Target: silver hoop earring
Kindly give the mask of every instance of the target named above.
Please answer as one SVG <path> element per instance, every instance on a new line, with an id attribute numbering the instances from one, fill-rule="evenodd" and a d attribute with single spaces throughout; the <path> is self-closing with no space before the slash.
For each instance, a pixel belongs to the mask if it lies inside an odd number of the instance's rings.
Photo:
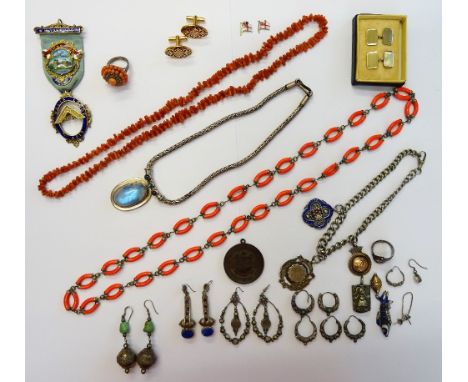
<path id="1" fill-rule="evenodd" d="M 320 323 L 320 332 L 323 338 L 324 338 L 330 342 L 330 343 L 334 341 L 339 338 L 342 332 L 342 325 L 334 315 L 330 315 Z M 334 334 L 330 334 L 326 333 L 325 326 L 329 319 L 333 319 L 332 318 L 334 319 L 337 325 L 337 330 Z"/>
<path id="2" fill-rule="evenodd" d="M 318 304 L 319 308 L 323 311 L 329 316 L 334 312 L 338 310 L 340 301 L 338 295 L 335 293 L 329 292 L 325 292 L 324 294 L 320 293 L 318 297 Z M 325 306 L 323 302 L 323 296 L 328 294 L 331 295 L 334 299 L 334 304 L 331 306 Z"/>
<path id="3" fill-rule="evenodd" d="M 386 276 L 386 280 L 388 284 L 394 287 L 398 287 L 403 285 L 405 281 L 405 276 L 401 269 L 397 266 L 393 266 L 387 273 Z M 401 276 L 401 280 L 396 282 L 390 280 L 389 277 L 395 270 L 395 269 L 398 270 Z"/>
<path id="4" fill-rule="evenodd" d="M 348 317 L 343 326 L 345 335 L 349 338 L 355 343 L 365 335 L 366 330 L 366 326 L 363 320 L 362 320 L 354 315 L 352 315 Z M 361 329 L 358 333 L 354 334 L 349 331 L 348 327 L 349 323 L 352 318 L 356 319 L 359 323 L 361 327 Z"/>

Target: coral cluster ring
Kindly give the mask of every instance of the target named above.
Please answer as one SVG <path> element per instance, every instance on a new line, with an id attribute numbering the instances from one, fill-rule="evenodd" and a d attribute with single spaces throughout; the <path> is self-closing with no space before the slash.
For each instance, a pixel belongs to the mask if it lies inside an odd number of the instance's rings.
<path id="1" fill-rule="evenodd" d="M 125 85 L 128 81 L 128 76 L 127 72 L 129 68 L 129 62 L 127 58 L 121 56 L 117 56 L 110 59 L 104 67 L 102 68 L 101 73 L 102 76 L 107 83 L 112 86 L 121 86 Z M 125 63 L 124 67 L 113 65 L 113 62 L 121 61 Z"/>

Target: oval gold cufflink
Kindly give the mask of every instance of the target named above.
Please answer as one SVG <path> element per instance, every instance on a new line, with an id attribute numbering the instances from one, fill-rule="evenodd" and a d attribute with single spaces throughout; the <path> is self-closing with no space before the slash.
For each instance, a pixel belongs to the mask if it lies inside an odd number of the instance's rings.
<path id="1" fill-rule="evenodd" d="M 167 48 L 166 47 L 165 54 L 170 57 L 179 59 L 180 58 L 185 58 L 191 55 L 192 54 L 192 50 L 188 47 L 183 45 L 181 45 L 181 41 L 186 41 L 188 37 L 183 37 L 178 35 L 174 37 L 171 37 L 167 40 L 170 42 L 174 42 L 176 46 L 171 46 Z"/>
<path id="2" fill-rule="evenodd" d="M 205 17 L 196 16 L 187 16 L 186 19 L 189 24 L 183 26 L 181 29 L 182 34 L 190 38 L 197 39 L 206 37 L 209 34 L 206 28 L 198 24 L 205 21 Z"/>

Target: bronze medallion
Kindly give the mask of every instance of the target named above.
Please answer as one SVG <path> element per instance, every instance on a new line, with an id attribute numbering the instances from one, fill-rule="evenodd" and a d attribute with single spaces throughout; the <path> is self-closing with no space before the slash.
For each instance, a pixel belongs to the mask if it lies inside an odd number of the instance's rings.
<path id="1" fill-rule="evenodd" d="M 296 257 L 296 258 L 289 260 L 282 265 L 280 272 L 280 282 L 283 287 L 292 290 L 300 290 L 306 287 L 313 278 L 314 278 L 312 262 L 306 259 L 301 256 Z"/>
<path id="2" fill-rule="evenodd" d="M 240 243 L 229 249 L 224 258 L 224 269 L 228 277 L 233 281 L 240 284 L 248 284 L 253 282 L 259 278 L 263 271 L 264 267 L 264 259 L 262 254 L 255 246 L 246 243 L 246 242 L 243 238 Z"/>
<path id="3" fill-rule="evenodd" d="M 350 251 L 352 255 L 349 261 L 348 265 L 351 272 L 356 275 L 361 276 L 365 275 L 370 271 L 371 267 L 371 260 L 369 256 L 362 251 L 362 247 L 354 246 Z"/>

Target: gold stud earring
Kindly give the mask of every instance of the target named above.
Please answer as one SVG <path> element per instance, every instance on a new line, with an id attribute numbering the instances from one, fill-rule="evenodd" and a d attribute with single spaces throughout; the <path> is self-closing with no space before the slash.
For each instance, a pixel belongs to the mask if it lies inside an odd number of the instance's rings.
<path id="1" fill-rule="evenodd" d="M 208 32 L 206 28 L 200 25 L 197 25 L 201 22 L 205 22 L 205 18 L 203 17 L 198 16 L 194 15 L 196 16 L 187 16 L 186 19 L 189 24 L 185 25 L 181 28 L 181 32 L 187 37 L 197 39 L 206 37 L 208 34 Z"/>
<path id="2" fill-rule="evenodd" d="M 165 54 L 170 57 L 179 59 L 180 58 L 185 58 L 191 55 L 193 51 L 189 48 L 185 46 L 181 45 L 181 41 L 186 41 L 188 37 L 183 37 L 178 35 L 174 37 L 171 37 L 167 40 L 170 42 L 174 42 L 176 46 L 171 46 L 167 48 L 166 47 Z"/>

